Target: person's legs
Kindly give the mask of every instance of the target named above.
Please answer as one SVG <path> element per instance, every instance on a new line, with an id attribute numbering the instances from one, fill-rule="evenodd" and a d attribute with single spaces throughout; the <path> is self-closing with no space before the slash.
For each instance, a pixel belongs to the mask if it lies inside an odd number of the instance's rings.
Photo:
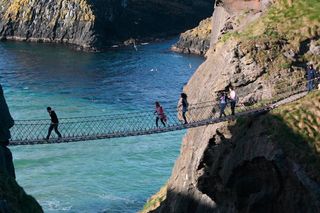
<path id="1" fill-rule="evenodd" d="M 313 80 L 308 80 L 308 91 L 311 91 L 313 88 Z"/>
<path id="2" fill-rule="evenodd" d="M 220 113 L 219 118 L 221 118 L 224 113 L 225 116 L 224 109 L 224 104 L 220 104 Z"/>
<path id="3" fill-rule="evenodd" d="M 235 101 L 231 101 L 231 107 L 232 115 L 235 115 L 235 110 L 236 102 Z"/>
<path id="4" fill-rule="evenodd" d="M 58 124 L 55 124 L 54 127 L 54 129 L 59 138 L 61 138 L 62 137 L 59 131 L 58 130 Z"/>
<path id="5" fill-rule="evenodd" d="M 185 110 L 182 114 L 184 120 L 184 124 L 185 124 L 189 123 L 187 121 L 186 115 L 186 112 Z"/>
<path id="6" fill-rule="evenodd" d="M 225 111 L 226 105 L 227 104 L 222 104 L 221 112 L 222 110 L 221 114 L 225 116 L 226 117 Z"/>
<path id="7" fill-rule="evenodd" d="M 164 127 L 166 127 L 166 125 L 163 118 L 160 119 Z"/>
<path id="8" fill-rule="evenodd" d="M 53 124 L 50 124 L 48 131 L 48 133 L 46 139 L 50 139 L 49 138 L 54 127 Z"/>
<path id="9" fill-rule="evenodd" d="M 156 121 L 156 127 L 158 127 L 159 116 L 158 118 L 157 116 Z"/>

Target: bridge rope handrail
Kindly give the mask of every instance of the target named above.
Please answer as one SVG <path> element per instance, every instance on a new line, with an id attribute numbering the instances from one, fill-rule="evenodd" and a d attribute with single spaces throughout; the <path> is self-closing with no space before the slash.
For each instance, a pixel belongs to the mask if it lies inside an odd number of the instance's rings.
<path id="1" fill-rule="evenodd" d="M 155 115 L 151 110 L 146 112 L 141 111 L 137 111 L 124 114 L 115 114 L 100 116 L 75 117 L 69 118 L 64 118 L 60 119 L 59 127 L 62 131 L 63 137 L 60 141 L 54 139 L 53 143 L 78 141 L 117 137 L 122 137 L 136 135 L 151 134 L 163 132 L 172 131 L 204 125 L 211 123 L 216 123 L 226 120 L 226 118 L 218 118 L 218 105 L 217 100 L 190 104 L 189 110 L 187 116 L 189 124 L 185 125 L 181 123 L 181 109 L 174 107 L 166 108 L 165 112 L 167 116 L 168 122 L 166 127 L 157 128 L 154 121 Z M 46 135 L 49 124 L 48 119 L 35 119 L 33 120 L 17 120 L 15 125 L 12 130 L 12 145 L 22 145 L 44 143 L 43 139 Z M 301 82 L 292 84 L 282 88 L 286 89 L 281 91 L 276 97 L 249 105 L 239 104 L 237 108 L 237 116 L 268 110 L 271 105 L 292 95 L 303 92 L 305 88 L 304 84 L 309 81 L 301 78 Z M 255 94 L 270 92 L 261 90 L 254 93 Z M 159 126 L 163 125 L 159 121 Z M 313 80 L 319 80 L 318 77 Z"/>
<path id="2" fill-rule="evenodd" d="M 84 119 L 91 119 L 96 118 L 107 117 L 108 119 L 112 119 L 113 115 L 115 117 L 122 117 L 129 118 L 138 117 L 138 115 L 136 114 L 151 113 L 151 111 L 146 112 L 137 110 L 133 110 L 129 112 L 120 113 L 104 114 L 99 115 L 81 116 L 65 117 L 61 117 L 60 120 Z M 200 105 L 209 104 L 211 107 L 213 102 L 214 103 L 218 101 L 216 100 L 205 100 L 207 101 L 203 101 L 196 103 L 190 103 L 189 105 L 189 109 L 192 109 L 192 107 L 196 107 Z M 45 118 L 41 118 L 39 119 L 20 119 L 15 121 L 20 122 L 24 122 L 24 121 L 28 122 L 28 123 L 33 121 L 38 122 L 42 122 L 40 121 L 46 122 L 49 120 Z M 303 80 L 303 82 L 301 82 L 290 87 L 297 87 L 298 84 L 300 86 L 304 84 L 309 80 L 304 79 L 306 78 L 304 77 L 300 77 L 298 78 L 294 78 L 290 79 L 290 81 L 295 80 Z M 166 107 L 165 109 L 166 111 L 171 110 L 175 110 L 179 107 L 176 106 L 174 107 Z M 276 85 L 287 85 L 288 81 L 284 82 L 282 82 Z M 254 94 L 261 93 L 265 93 L 265 91 L 258 91 Z M 314 80 L 320 79 L 319 78 L 319 77 L 314 78 Z M 135 116 L 130 116 L 133 115 Z"/>

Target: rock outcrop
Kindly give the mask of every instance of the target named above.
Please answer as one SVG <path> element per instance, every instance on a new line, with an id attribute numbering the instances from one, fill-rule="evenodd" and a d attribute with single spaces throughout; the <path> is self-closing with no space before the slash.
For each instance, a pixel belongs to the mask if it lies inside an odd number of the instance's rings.
<path id="1" fill-rule="evenodd" d="M 209 50 L 210 46 L 211 37 L 212 25 L 212 18 L 208 18 L 200 22 L 199 26 L 193 29 L 187 31 L 181 34 L 178 42 L 174 45 L 173 45 L 171 49 L 176 52 L 191 54 L 205 55 L 208 50 Z"/>
<path id="2" fill-rule="evenodd" d="M 13 212 L 14 213 L 24 212 L 29 213 L 42 213 L 43 211 L 41 207 L 34 198 L 26 194 L 23 189 L 19 186 L 15 180 L 15 173 L 13 163 L 12 154 L 10 150 L 7 146 L 9 144 L 10 134 L 9 129 L 15 124 L 11 116 L 3 93 L 2 87 L 0 84 L 0 212 L 5 213 Z"/>
<path id="3" fill-rule="evenodd" d="M 195 25 L 203 18 L 210 15 L 212 11 L 212 0 L 190 0 L 186 1 L 176 0 L 120 0 L 53 0 L 48 1 L 36 0 L 5 0 L 0 2 L 0 38 L 4 39 L 30 41 L 67 43 L 73 44 L 86 49 L 108 45 L 121 42 L 130 38 L 149 38 L 162 36 L 166 36 L 178 33 L 185 29 Z"/>
<path id="4" fill-rule="evenodd" d="M 292 126 L 287 123 L 284 116 L 292 117 L 300 113 L 288 110 L 299 104 L 305 107 L 317 102 L 314 108 L 309 108 L 308 113 L 313 112 L 315 116 L 320 116 L 319 101 L 309 101 L 320 98 L 320 92 L 317 93 L 291 105 L 280 108 L 283 114 L 275 111 L 270 114 L 260 115 L 232 122 L 190 130 L 184 138 L 180 157 L 177 161 L 168 185 L 166 199 L 154 212 L 256 212 L 318 212 L 320 208 L 320 175 L 319 171 L 320 159 L 314 146 L 319 144 L 317 137 L 304 138 L 299 134 L 292 132 Z M 306 126 L 310 121 L 298 120 Z M 310 115 L 301 113 L 307 118 Z M 305 109 L 298 108 L 301 112 Z"/>
<path id="5" fill-rule="evenodd" d="M 31 196 L 26 194 L 24 190 L 17 183 L 14 179 L 8 176 L 0 174 L 0 192 L 1 196 L 0 201 L 0 212 L 9 213 L 43 213 L 43 211 L 41 207 L 35 199 Z"/>
<path id="6" fill-rule="evenodd" d="M 320 198 L 319 113 L 319 91 L 298 102 L 269 113 L 189 130 L 183 140 L 180 154 L 168 183 L 166 198 L 159 207 L 149 212 L 289 212 L 320 212 Z M 320 31 L 319 27 L 320 17 L 316 13 L 310 14 L 310 8 L 320 8 L 311 1 L 245 1 L 222 0 L 217 2 L 213 17 L 213 24 L 211 47 L 207 54 L 207 59 L 193 75 L 184 89 L 191 104 L 210 100 L 215 102 L 219 92 L 224 91 L 230 86 L 235 87 L 242 104 L 248 105 L 294 91 L 305 88 L 304 78 L 306 64 L 311 61 L 318 67 L 320 62 L 319 56 L 313 54 L 319 45 Z"/>

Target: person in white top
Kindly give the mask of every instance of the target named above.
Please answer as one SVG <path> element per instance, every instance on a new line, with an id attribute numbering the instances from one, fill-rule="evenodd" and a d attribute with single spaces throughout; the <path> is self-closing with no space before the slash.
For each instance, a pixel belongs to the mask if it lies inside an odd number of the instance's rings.
<path id="1" fill-rule="evenodd" d="M 231 85 L 229 89 L 230 103 L 231 107 L 232 115 L 235 115 L 235 109 L 237 100 L 237 96 L 235 91 L 233 87 Z"/>

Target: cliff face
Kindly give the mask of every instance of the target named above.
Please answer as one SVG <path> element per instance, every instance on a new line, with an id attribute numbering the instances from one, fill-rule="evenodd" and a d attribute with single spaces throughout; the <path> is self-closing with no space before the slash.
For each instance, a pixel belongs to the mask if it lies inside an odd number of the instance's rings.
<path id="1" fill-rule="evenodd" d="M 95 18 L 91 7 L 86 0 L 53 0 L 49 1 L 33 0 L 5 0 L 0 2 L 0 35 L 2 39 L 35 41 L 52 42 L 61 42 L 75 44 L 87 48 L 93 44 L 95 40 L 95 35 L 93 34 Z"/>
<path id="2" fill-rule="evenodd" d="M 12 154 L 10 150 L 7 146 L 9 144 L 8 140 L 10 139 L 10 129 L 14 124 L 14 122 L 9 111 L 3 92 L 2 86 L 0 84 L 0 212 L 5 213 L 12 212 L 17 213 L 22 212 L 29 213 L 42 213 L 43 211 L 41 207 L 34 198 L 26 194 L 23 189 L 19 186 L 15 180 L 15 172 L 13 164 Z"/>
<path id="3" fill-rule="evenodd" d="M 207 127 L 189 130 L 183 141 L 180 156 L 175 166 L 169 182 L 166 199 L 155 212 L 263 212 L 320 212 L 320 175 L 319 171 L 320 161 L 318 145 L 319 145 L 319 136 L 304 137 L 297 132 L 292 131 L 293 125 L 299 129 L 299 125 L 304 125 L 314 128 L 316 123 L 311 124 L 311 119 L 298 119 L 289 124 L 286 118 L 299 115 L 307 117 L 313 115 L 315 119 L 320 114 L 319 103 L 320 93 L 318 92 L 303 100 L 284 107 L 272 113 Z M 307 108 L 299 108 L 308 106 L 307 112 L 302 112 Z M 315 131 L 320 130 L 317 125 Z M 314 107 L 309 106 L 316 103 Z"/>
<path id="4" fill-rule="evenodd" d="M 179 40 L 171 49 L 176 52 L 184 53 L 188 54 L 193 53 L 191 54 L 205 55 L 208 50 L 209 51 L 211 38 L 212 24 L 211 18 L 208 18 L 200 22 L 199 26 L 193 29 L 189 30 L 184 33 L 181 34 Z"/>
<path id="5" fill-rule="evenodd" d="M 1 174 L 0 177 L 0 191 L 1 195 L 0 202 L 0 212 L 25 213 L 43 213 L 43 211 L 41 207 L 38 203 L 33 197 L 26 194 L 24 190 L 20 187 L 14 179 L 8 176 Z"/>
<path id="6" fill-rule="evenodd" d="M 181 152 L 168 183 L 166 197 L 159 207 L 151 212 L 314 212 L 320 212 L 319 135 L 319 91 L 301 101 L 267 114 L 188 130 L 181 147 Z M 305 87 L 304 80 L 306 62 L 311 62 L 317 66 L 320 62 L 319 55 L 314 54 L 319 46 L 319 30 L 320 16 L 313 8 L 319 8 L 320 4 L 312 0 L 282 1 L 237 1 L 225 0 L 217 3 L 213 16 L 213 24 L 211 47 L 207 54 L 207 59 L 194 74 L 184 89 L 191 104 L 209 100 L 217 100 L 217 93 L 225 90 L 231 85 L 235 87 L 242 104 L 249 104 L 273 98 L 278 95 Z"/>
<path id="7" fill-rule="evenodd" d="M 0 2 L 0 38 L 5 39 L 51 42 L 60 42 L 74 44 L 84 48 L 99 47 L 131 38 L 142 38 L 175 34 L 182 30 L 195 25 L 203 18 L 209 15 L 212 11 L 212 0 L 190 0 L 186 1 L 176 0 L 172 1 L 166 0 L 107 0 L 52 0 L 48 1 L 36 0 L 4 0 Z"/>

